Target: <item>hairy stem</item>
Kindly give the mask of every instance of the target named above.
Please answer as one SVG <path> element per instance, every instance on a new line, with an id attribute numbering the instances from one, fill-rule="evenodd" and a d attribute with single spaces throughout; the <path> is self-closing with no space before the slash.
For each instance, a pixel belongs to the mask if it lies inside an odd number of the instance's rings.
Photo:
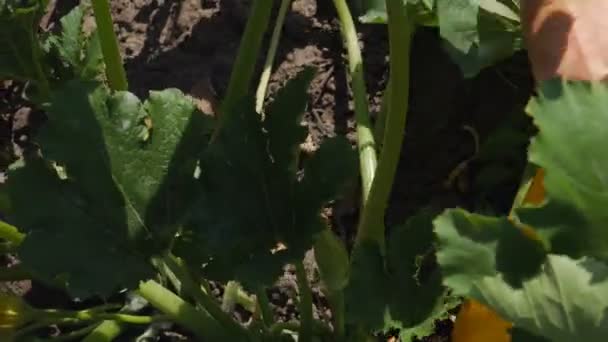
<path id="1" fill-rule="evenodd" d="M 386 117 L 386 124 L 380 159 L 367 204 L 364 208 L 356 240 L 357 244 L 365 240 L 376 241 L 384 251 L 385 235 L 384 217 L 397 168 L 405 132 L 406 120 L 409 98 L 410 54 L 411 43 L 414 27 L 413 22 L 409 21 L 406 10 L 402 0 L 386 0 L 387 7 L 390 50 L 390 86 Z"/>
<path id="2" fill-rule="evenodd" d="M 375 140 L 369 112 L 366 86 L 365 84 L 361 52 L 354 22 L 348 6 L 346 0 L 334 0 L 334 4 L 338 14 L 341 26 L 341 30 L 348 56 L 349 72 L 352 84 L 351 84 L 355 105 L 355 115 L 357 126 L 357 135 L 362 185 L 362 193 L 363 207 L 367 204 L 377 165 L 377 158 Z"/>
<path id="3" fill-rule="evenodd" d="M 232 109 L 242 98 L 248 94 L 255 67 L 262 43 L 263 37 L 266 31 L 274 1 L 270 0 L 254 0 L 244 33 L 241 40 L 238 53 L 235 62 L 233 66 L 229 83 L 219 114 L 221 114 L 220 120 L 230 113 Z"/>
<path id="4" fill-rule="evenodd" d="M 281 0 L 281 3 L 272 35 L 263 70 L 260 79 L 256 94 L 256 110 L 258 113 L 262 113 L 264 101 L 274 62 L 277 50 L 281 35 L 282 29 L 287 12 L 291 3 L 291 0 Z"/>
<path id="5" fill-rule="evenodd" d="M 105 65 L 107 79 L 112 90 L 120 91 L 124 91 L 128 90 L 128 83 L 122 59 L 120 53 L 118 41 L 113 26 L 110 5 L 108 0 L 92 0 L 93 9 Z"/>
<path id="6" fill-rule="evenodd" d="M 297 280 L 300 298 L 299 304 L 300 318 L 301 326 L 300 324 L 298 341 L 307 342 L 312 342 L 313 326 L 313 313 L 312 292 L 308 282 L 305 269 L 303 264 L 301 261 L 296 264 L 296 270 Z"/>

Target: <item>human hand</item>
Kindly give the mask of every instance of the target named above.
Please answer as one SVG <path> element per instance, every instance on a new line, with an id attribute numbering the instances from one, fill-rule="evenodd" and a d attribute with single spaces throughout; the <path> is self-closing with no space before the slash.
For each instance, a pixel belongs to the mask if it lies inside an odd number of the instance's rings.
<path id="1" fill-rule="evenodd" d="M 608 0 L 522 0 L 522 23 L 530 60 L 535 78 L 540 81 L 559 76 L 569 79 L 580 80 L 608 80 Z"/>

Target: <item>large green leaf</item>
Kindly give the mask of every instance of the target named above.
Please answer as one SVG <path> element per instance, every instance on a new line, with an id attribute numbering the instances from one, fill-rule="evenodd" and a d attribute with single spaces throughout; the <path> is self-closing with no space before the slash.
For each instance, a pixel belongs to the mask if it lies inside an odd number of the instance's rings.
<path id="1" fill-rule="evenodd" d="M 439 312 L 443 312 L 444 289 L 439 271 L 434 259 L 433 243 L 434 239 L 432 221 L 433 216 L 431 212 L 424 211 L 409 219 L 406 224 L 394 227 L 388 241 L 387 254 L 387 265 L 391 278 L 391 282 L 394 286 L 389 304 L 392 318 L 399 321 L 405 328 L 415 326 L 423 322 L 429 317 L 436 316 Z"/>
<path id="2" fill-rule="evenodd" d="M 97 205 L 104 203 L 86 199 L 75 183 L 68 180 L 61 179 L 53 167 L 42 160 L 30 160 L 26 165 L 10 171 L 9 187 L 14 208 L 12 218 L 28 235 L 19 250 L 19 257 L 25 266 L 33 272 L 36 278 L 45 280 L 54 284 L 64 284 L 74 297 L 88 297 L 94 294 L 109 295 L 123 286 L 135 286 L 141 280 L 152 276 L 152 269 L 145 257 L 132 247 L 123 225 L 116 225 L 119 218 L 113 217 L 104 218 Z"/>
<path id="3" fill-rule="evenodd" d="M 325 228 L 319 214 L 323 206 L 338 195 L 341 189 L 352 180 L 356 166 L 356 157 L 349 143 L 341 138 L 330 139 L 324 143 L 311 159 L 305 161 L 302 176 L 298 171 L 299 144 L 305 139 L 306 131 L 300 124 L 307 102 L 306 92 L 313 75 L 312 70 L 307 70 L 291 81 L 276 95 L 276 99 L 267 111 L 264 119 L 256 113 L 251 101 L 245 101 L 230 114 L 212 143 L 204 152 L 200 161 L 202 194 L 192 214 L 191 219 L 176 246 L 175 252 L 193 264 L 205 264 L 204 270 L 209 278 L 221 280 L 238 280 L 249 286 L 273 282 L 287 261 L 302 257 L 305 250 L 312 246 L 314 236 Z M 287 250 L 275 251 L 281 243 Z"/>
<path id="4" fill-rule="evenodd" d="M 446 289 L 442 286 L 441 275 L 434 259 L 432 219 L 434 215 L 429 211 L 423 211 L 408 220 L 405 224 L 393 227 L 387 243 L 386 259 L 384 259 L 377 244 L 365 241 L 356 246 L 352 258 L 349 284 L 346 289 L 346 308 L 349 321 L 359 324 L 370 330 L 380 330 L 399 329 L 403 338 L 424 337 L 433 332 L 434 322 L 445 317 L 446 310 L 455 303 L 447 296 Z"/>
<path id="5" fill-rule="evenodd" d="M 364 23 L 386 23 L 387 19 L 386 4 L 386 0 L 358 0 L 356 1 L 359 13 L 361 13 L 359 20 Z"/>
<path id="6" fill-rule="evenodd" d="M 434 13 L 435 7 L 435 0 L 403 0 L 404 6 L 408 6 L 409 15 L 417 24 L 425 26 L 437 26 L 436 14 Z M 356 2 L 358 11 L 360 14 L 359 19 L 362 23 L 371 24 L 386 24 L 388 18 L 386 10 L 386 0 L 358 0 Z"/>
<path id="7" fill-rule="evenodd" d="M 10 173 L 9 189 L 14 209 L 12 220 L 29 234 L 20 251 L 24 263 L 43 278 L 64 281 L 72 295 L 85 297 L 93 294 L 108 295 L 119 287 L 130 287 L 150 272 L 147 257 L 167 247 L 195 193 L 194 171 L 196 166 L 196 153 L 205 142 L 209 124 L 203 116 L 196 111 L 193 102 L 175 89 L 152 93 L 143 105 L 132 93 L 120 92 L 112 95 L 99 83 L 73 81 L 53 94 L 53 104 L 49 110 L 49 119 L 39 137 L 44 157 L 60 166 L 60 172 L 55 171 L 47 163 L 31 161 Z"/>
<path id="8" fill-rule="evenodd" d="M 82 57 L 82 48 L 84 44 L 84 36 L 82 32 L 84 13 L 80 6 L 77 6 L 62 18 L 60 20 L 62 31 L 61 35 L 57 37 L 57 47 L 61 55 L 66 62 L 72 65 L 79 65 Z"/>
<path id="9" fill-rule="evenodd" d="M 375 331 L 383 329 L 385 324 L 385 319 L 388 315 L 388 310 L 387 305 L 391 296 L 389 292 L 391 288 L 390 280 L 385 270 L 384 260 L 379 247 L 376 242 L 368 241 L 363 241 L 356 246 L 351 257 L 350 279 L 345 290 L 345 306 L 347 322 L 364 327 L 369 331 Z"/>
<path id="10" fill-rule="evenodd" d="M 83 6 L 77 6 L 62 18 L 60 19 L 61 27 L 59 34 L 50 36 L 45 43 L 47 52 L 53 52 L 49 54 L 58 60 L 51 64 L 60 64 L 71 73 L 65 75 L 55 75 L 59 77 L 70 78 L 76 76 L 86 79 L 93 79 L 102 73 L 103 61 L 99 39 L 96 30 L 90 36 L 86 36 L 83 31 L 84 17 L 85 19 Z M 59 69 L 55 72 L 59 74 Z"/>
<path id="11" fill-rule="evenodd" d="M 439 243 L 437 257 L 440 264 L 444 279 L 444 283 L 461 294 L 470 292 L 476 283 L 488 276 L 499 276 L 515 286 L 521 285 L 522 281 L 537 274 L 545 257 L 545 252 L 542 245 L 538 241 L 530 239 L 524 230 L 515 226 L 506 218 L 498 218 L 469 213 L 460 209 L 455 209 L 446 211 L 435 219 L 434 224 Z"/>
<path id="12" fill-rule="evenodd" d="M 514 323 L 516 328 L 523 329 L 532 334 L 544 337 L 552 341 L 572 341 L 578 339 L 586 341 L 603 341 L 608 331 L 608 321 L 605 316 L 608 308 L 608 266 L 590 259 L 574 260 L 564 256 L 545 255 L 541 243 L 529 238 L 525 231 L 514 226 L 506 219 L 486 217 L 467 213 L 461 210 L 449 210 L 436 219 L 435 226 L 439 242 L 438 258 L 444 278 L 444 284 L 452 289 L 456 294 L 475 299 L 490 307 L 506 319 Z M 533 340 L 530 334 L 518 335 L 516 340 L 528 341 Z"/>
<path id="13" fill-rule="evenodd" d="M 42 14 L 45 8 L 46 1 L 40 0 L 29 0 L 25 1 L 13 0 L 0 0 L 0 78 L 11 78 L 23 80 L 36 79 L 43 70 L 39 70 L 41 59 L 39 55 L 41 48 L 39 40 L 38 42 L 37 31 L 38 21 Z"/>
<path id="14" fill-rule="evenodd" d="M 24 1 L 4 0 L 0 2 L 0 69 L 0 78 L 15 79 L 23 81 L 31 81 L 36 85 L 47 87 L 46 83 L 63 82 L 77 77 L 85 79 L 93 79 L 100 75 L 103 67 L 101 49 L 97 33 L 93 32 L 90 36 L 86 36 L 83 31 L 84 12 L 81 6 L 77 6 L 60 20 L 61 30 L 57 33 L 40 33 L 39 23 L 47 4 L 47 0 L 28 0 Z M 41 100 L 47 101 L 48 97 Z"/>
<path id="15" fill-rule="evenodd" d="M 519 0 L 404 0 L 404 4 L 408 6 L 408 13 L 410 17 L 417 25 L 439 27 L 440 35 L 446 42 L 445 47 L 452 58 L 460 67 L 466 77 L 473 77 L 483 69 L 509 57 L 515 52 L 523 48 L 521 29 L 519 18 Z M 386 23 L 387 19 L 386 9 L 383 0 L 359 0 L 362 14 L 360 20 L 365 23 Z"/>
<path id="16" fill-rule="evenodd" d="M 519 2 L 512 2 L 510 7 L 497 0 L 437 0 L 437 14 L 441 35 L 447 42 L 446 47 L 453 59 L 461 68 L 466 77 L 473 77 L 482 69 L 492 65 L 510 56 L 516 51 L 523 47 L 518 12 Z"/>
<path id="17" fill-rule="evenodd" d="M 608 167 L 608 158 L 600 148 L 608 143 L 604 128 L 608 118 L 608 87 L 598 83 L 591 84 L 582 82 L 566 83 L 559 80 L 552 80 L 542 84 L 538 97 L 531 102 L 529 109 L 539 130 L 530 147 L 529 157 L 531 161 L 545 170 L 544 184 L 549 202 L 540 208 L 524 208 L 518 212 L 520 219 L 527 224 L 533 226 L 556 253 L 567 253 L 574 257 L 582 254 L 594 256 L 603 260 L 608 259 L 608 213 L 605 209 L 608 205 L 608 179 L 605 171 Z"/>

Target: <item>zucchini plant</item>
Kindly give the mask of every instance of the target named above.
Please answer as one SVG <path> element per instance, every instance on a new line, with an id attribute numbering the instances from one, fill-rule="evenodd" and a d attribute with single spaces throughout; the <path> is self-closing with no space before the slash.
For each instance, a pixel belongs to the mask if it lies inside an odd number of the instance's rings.
<path id="1" fill-rule="evenodd" d="M 435 219 L 434 223 L 439 245 L 438 258 L 444 277 L 444 283 L 457 293 L 472 298 L 496 311 L 503 318 L 513 323 L 512 341 L 570 341 L 576 338 L 600 342 L 606 334 L 606 284 L 604 275 L 606 271 L 605 224 L 601 208 L 605 189 L 602 166 L 604 158 L 597 148 L 605 140 L 600 125 L 605 118 L 605 108 L 608 89 L 601 83 L 571 82 L 555 79 L 542 83 L 538 97 L 530 102 L 529 109 L 539 130 L 529 149 L 530 170 L 515 201 L 513 213 L 508 217 L 493 217 L 470 213 L 460 209 L 450 209 Z"/>
<path id="2" fill-rule="evenodd" d="M 530 106 L 540 130 L 529 155 L 532 163 L 546 170 L 547 200 L 522 202 L 509 218 L 491 218 L 455 209 L 440 214 L 425 209 L 402 224 L 386 228 L 384 219 L 404 138 L 408 104 L 411 39 L 418 26 L 437 26 L 448 50 L 468 77 L 521 48 L 517 1 L 427 0 L 359 1 L 362 22 L 387 23 L 390 47 L 390 75 L 380 119 L 371 124 L 355 23 L 346 0 L 333 0 L 341 26 L 354 98 L 358 140 L 356 150 L 342 137 L 328 139 L 311 156 L 302 156 L 298 150 L 307 133 L 300 123 L 307 106 L 307 91 L 315 70 L 306 69 L 278 91 L 270 105 L 264 106 L 267 84 L 290 0 L 281 1 L 263 72 L 254 97 L 251 91 L 256 63 L 271 17 L 274 1 L 254 0 L 225 96 L 215 119 L 198 111 L 191 98 L 176 89 L 154 90 L 143 100 L 130 92 L 107 0 L 91 0 L 97 30 L 85 36 L 82 25 L 87 7 L 83 4 L 62 18 L 59 33 L 41 32 L 39 25 L 47 0 L 0 0 L 0 77 L 24 83 L 27 99 L 49 117 L 35 138 L 41 151 L 27 154 L 9 168 L 7 184 L 1 188 L 7 221 L 0 224 L 1 251 L 16 254 L 22 264 L 0 270 L 0 280 L 33 279 L 63 290 L 77 300 L 100 298 L 104 304 L 79 310 L 33 307 L 14 296 L 0 295 L 0 338 L 19 341 L 40 337 L 39 332 L 50 325 L 68 327 L 54 340 L 113 341 L 132 325 L 178 324 L 200 341 L 367 341 L 382 332 L 397 332 L 404 342 L 433 333 L 435 321 L 446 318 L 461 296 L 478 300 L 512 322 L 513 340 L 550 339 L 564 342 L 580 335 L 593 342 L 604 334 L 605 260 L 602 160 L 593 149 L 604 141 L 599 126 L 608 92 L 604 86 L 550 82 L 542 85 L 540 95 Z M 352 251 L 334 234 L 320 212 L 356 180 L 358 162 L 361 187 L 361 214 Z M 299 321 L 276 322 L 266 293 L 289 263 L 296 266 Z M 314 318 L 311 289 L 303 263 L 304 253 L 313 247 L 333 319 L 328 323 Z M 254 316 L 250 325 L 241 325 L 224 308 L 237 301 Z M 211 281 L 227 284 L 222 304 L 212 296 Z M 559 149 L 559 141 L 576 134 L 590 137 Z M 565 297 L 570 307 L 557 302 Z"/>

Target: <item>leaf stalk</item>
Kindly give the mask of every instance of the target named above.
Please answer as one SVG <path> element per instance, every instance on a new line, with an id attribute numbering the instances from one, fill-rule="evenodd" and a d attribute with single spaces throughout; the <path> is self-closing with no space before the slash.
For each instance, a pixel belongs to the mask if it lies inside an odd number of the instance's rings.
<path id="1" fill-rule="evenodd" d="M 312 292 L 307 279 L 305 268 L 302 261 L 296 263 L 296 272 L 298 287 L 300 294 L 299 308 L 300 314 L 300 320 L 301 324 L 299 330 L 298 341 L 307 342 L 311 342 L 313 334 L 313 313 Z"/>
<path id="2" fill-rule="evenodd" d="M 117 91 L 124 91 L 128 90 L 128 83 L 122 59 L 119 48 L 118 40 L 114 31 L 110 5 L 108 0 L 92 0 L 93 9 L 98 31 L 103 56 L 105 64 L 106 76 L 111 89 Z"/>
<path id="3" fill-rule="evenodd" d="M 227 90 L 220 109 L 220 128 L 221 123 L 239 101 L 248 94 L 255 67 L 262 43 L 263 38 L 267 28 L 274 0 L 254 0 L 252 6 L 248 20 L 240 44 L 237 56 L 233 66 L 230 79 Z"/>
<path id="4" fill-rule="evenodd" d="M 364 208 L 356 239 L 357 245 L 366 239 L 377 242 L 383 252 L 385 243 L 385 231 L 384 218 L 395 177 L 405 133 L 406 119 L 409 101 L 410 55 L 411 43 L 415 24 L 409 20 L 406 8 L 401 0 L 386 0 L 387 7 L 390 51 L 390 84 L 386 117 L 386 123 L 381 156 L 366 205 Z"/>
<path id="5" fill-rule="evenodd" d="M 278 13 L 271 39 L 269 49 L 267 53 L 265 62 L 256 93 L 256 110 L 258 113 L 262 113 L 264 101 L 266 96 L 266 93 L 270 78 L 280 39 L 286 15 L 292 0 L 281 0 L 281 4 Z"/>
<path id="6" fill-rule="evenodd" d="M 364 74 L 361 51 L 359 45 L 358 38 L 354 22 L 346 0 L 334 0 L 334 5 L 338 14 L 343 38 L 348 56 L 349 74 L 351 78 L 351 84 L 355 105 L 355 117 L 357 125 L 357 137 L 360 162 L 360 166 L 362 185 L 362 203 L 364 207 L 367 205 L 369 196 L 376 171 L 377 165 L 377 155 L 373 129 L 371 122 L 368 105 L 367 92 L 364 78 Z"/>

